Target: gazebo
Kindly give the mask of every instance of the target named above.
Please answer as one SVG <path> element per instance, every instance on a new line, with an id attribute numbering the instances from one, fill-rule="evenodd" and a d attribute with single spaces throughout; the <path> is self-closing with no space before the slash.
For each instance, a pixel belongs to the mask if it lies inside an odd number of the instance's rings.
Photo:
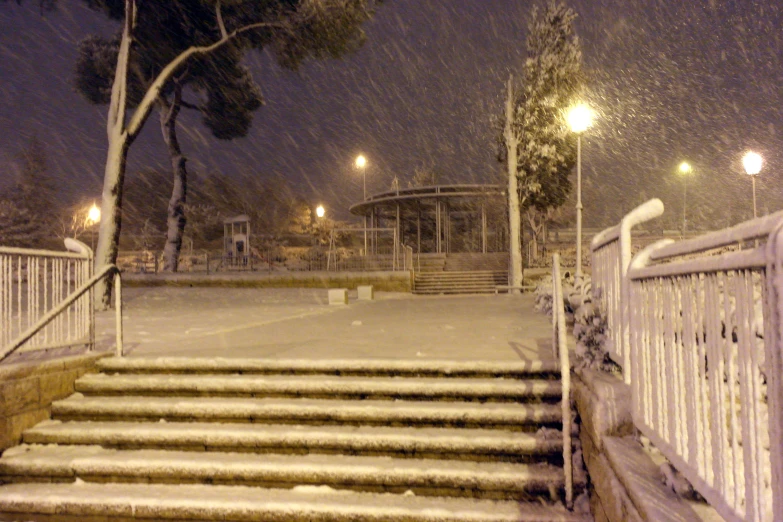
<path id="1" fill-rule="evenodd" d="M 419 254 L 477 253 L 482 254 L 507 252 L 507 219 L 504 187 L 499 185 L 455 184 L 399 189 L 372 195 L 365 200 L 350 207 L 350 212 L 355 215 L 366 217 L 369 229 L 394 228 L 401 243 L 411 247 Z"/>

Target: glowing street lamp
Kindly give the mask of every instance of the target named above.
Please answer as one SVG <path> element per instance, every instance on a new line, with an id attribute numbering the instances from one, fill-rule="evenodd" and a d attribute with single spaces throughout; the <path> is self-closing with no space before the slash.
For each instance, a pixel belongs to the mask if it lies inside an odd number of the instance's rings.
<path id="1" fill-rule="evenodd" d="M 366 200 L 366 169 L 367 161 L 365 157 L 361 154 L 356 158 L 355 163 L 356 167 L 362 169 L 363 181 L 363 200 Z M 365 256 L 367 251 L 367 217 L 365 213 L 364 218 L 364 250 Z"/>
<path id="2" fill-rule="evenodd" d="M 316 216 L 319 218 L 323 218 L 325 214 L 325 208 L 322 206 L 324 205 L 319 205 L 316 209 Z"/>
<path id="3" fill-rule="evenodd" d="M 592 124 L 594 116 L 594 112 L 586 105 L 581 103 L 568 110 L 566 117 L 569 127 L 577 136 L 577 202 L 576 206 L 577 222 L 576 268 L 575 271 L 575 278 L 580 281 L 582 277 L 582 211 L 583 208 L 581 198 L 581 134 L 587 130 Z"/>
<path id="4" fill-rule="evenodd" d="M 692 166 L 687 162 L 683 161 L 678 168 L 679 173 L 683 176 L 684 189 L 683 202 L 683 214 L 682 235 L 685 235 L 686 225 L 687 194 L 687 179 L 689 175 L 693 172 Z"/>
<path id="5" fill-rule="evenodd" d="M 86 225 L 92 228 L 91 235 L 91 249 L 94 250 L 95 230 L 94 224 L 95 225 L 100 222 L 101 216 L 101 211 L 99 207 L 95 203 L 88 209 L 87 216 L 85 222 Z"/>
<path id="6" fill-rule="evenodd" d="M 743 156 L 742 162 L 747 175 L 751 176 L 752 181 L 753 201 L 753 217 L 757 218 L 756 191 L 756 185 L 755 183 L 756 175 L 760 173 L 762 167 L 763 161 L 762 157 L 757 153 L 749 151 Z"/>

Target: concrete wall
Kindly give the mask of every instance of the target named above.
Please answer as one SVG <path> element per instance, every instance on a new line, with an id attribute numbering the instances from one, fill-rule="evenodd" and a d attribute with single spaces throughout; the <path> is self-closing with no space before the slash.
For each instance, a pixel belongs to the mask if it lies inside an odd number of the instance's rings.
<path id="1" fill-rule="evenodd" d="M 590 480 L 590 503 L 595 522 L 666 522 L 703 521 L 689 505 L 664 485 L 663 473 L 644 450 L 637 437 L 631 414 L 631 397 L 630 388 L 624 384 L 619 376 L 592 370 L 578 370 L 573 382 L 573 396 L 581 421 L 580 438 L 584 460 Z"/>
<path id="2" fill-rule="evenodd" d="M 74 392 L 74 381 L 80 376 L 93 371 L 97 360 L 108 354 L 87 354 L 50 360 L 0 365 L 0 452 L 21 442 L 21 432 L 50 417 L 52 402 L 65 398 Z"/>
<path id="3" fill-rule="evenodd" d="M 412 292 L 411 274 L 407 271 L 395 272 L 278 272 L 238 273 L 198 274 L 181 273 L 175 274 L 123 274 L 123 285 L 128 286 L 203 286 L 268 288 L 344 288 L 353 289 L 361 285 L 372 285 L 376 291 Z"/>

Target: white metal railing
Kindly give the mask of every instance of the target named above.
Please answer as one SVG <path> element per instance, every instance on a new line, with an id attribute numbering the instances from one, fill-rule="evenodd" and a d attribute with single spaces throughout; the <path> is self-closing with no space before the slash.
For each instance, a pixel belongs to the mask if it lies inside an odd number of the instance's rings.
<path id="1" fill-rule="evenodd" d="M 631 260 L 631 229 L 635 226 L 660 216 L 664 211 L 663 203 L 657 198 L 648 201 L 637 207 L 625 216 L 618 225 L 607 229 L 596 235 L 591 242 L 592 263 L 592 285 L 593 301 L 599 304 L 602 314 L 607 318 L 607 338 L 605 348 L 611 358 L 623 368 L 623 378 L 626 383 L 630 383 L 629 360 L 629 327 L 630 321 L 627 306 L 622 306 L 629 301 L 622 296 L 627 295 L 625 276 Z"/>
<path id="2" fill-rule="evenodd" d="M 570 510 L 573 506 L 573 483 L 571 427 L 570 374 L 570 358 L 566 341 L 567 334 L 566 329 L 562 280 L 560 272 L 560 258 L 558 253 L 553 255 L 553 285 L 552 308 L 553 342 L 554 355 L 559 359 L 561 376 L 562 392 L 561 406 L 562 410 L 562 431 L 565 497 L 566 505 Z"/>
<path id="3" fill-rule="evenodd" d="M 635 257 L 627 273 L 627 302 L 630 313 L 630 368 L 634 423 L 727 521 L 767 522 L 783 520 L 783 363 L 783 211 L 727 229 L 675 243 L 666 239 L 646 248 Z"/>
<path id="4" fill-rule="evenodd" d="M 92 264 L 92 251 L 81 242 L 66 238 L 65 245 L 70 252 L 60 252 L 4 247 L 0 248 L 0 362 L 13 353 L 62 348 L 83 345 L 93 350 L 95 341 L 94 299 L 92 289 L 97 282 L 113 273 L 115 278 L 117 334 L 117 353 L 122 356 L 122 334 L 121 283 L 117 267 L 111 264 L 90 279 Z"/>

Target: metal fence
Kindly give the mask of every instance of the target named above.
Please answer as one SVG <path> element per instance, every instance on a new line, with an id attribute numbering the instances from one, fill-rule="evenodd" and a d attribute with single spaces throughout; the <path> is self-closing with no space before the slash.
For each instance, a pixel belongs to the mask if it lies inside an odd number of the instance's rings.
<path id="1" fill-rule="evenodd" d="M 679 242 L 664 240 L 646 248 L 635 257 L 626 277 L 629 285 L 631 381 L 634 423 L 644 433 L 727 521 L 783 521 L 783 462 L 781 455 L 783 400 L 781 353 L 783 349 L 783 211 L 730 228 Z"/>
<path id="2" fill-rule="evenodd" d="M 627 306 L 623 305 L 629 301 L 623 298 L 627 291 L 625 277 L 631 258 L 631 230 L 635 226 L 660 216 L 664 211 L 663 203 L 658 199 L 652 199 L 637 207 L 625 216 L 619 224 L 603 231 L 594 237 L 591 243 L 592 265 L 592 290 L 594 302 L 598 303 L 603 314 L 607 319 L 607 338 L 605 347 L 611 358 L 623 368 L 623 375 L 626 383 L 631 382 L 628 362 L 629 352 L 629 318 Z"/>
<path id="3" fill-rule="evenodd" d="M 88 247 L 75 240 L 65 240 L 69 252 L 61 252 L 5 247 L 0 247 L 0 347 L 6 347 L 20 335 L 36 324 L 45 314 L 56 307 L 90 278 L 92 271 L 92 254 Z M 28 340 L 19 352 L 59 348 L 78 345 L 91 345 L 93 337 L 94 314 L 91 293 L 87 293 L 68 306 L 63 312 Z"/>

